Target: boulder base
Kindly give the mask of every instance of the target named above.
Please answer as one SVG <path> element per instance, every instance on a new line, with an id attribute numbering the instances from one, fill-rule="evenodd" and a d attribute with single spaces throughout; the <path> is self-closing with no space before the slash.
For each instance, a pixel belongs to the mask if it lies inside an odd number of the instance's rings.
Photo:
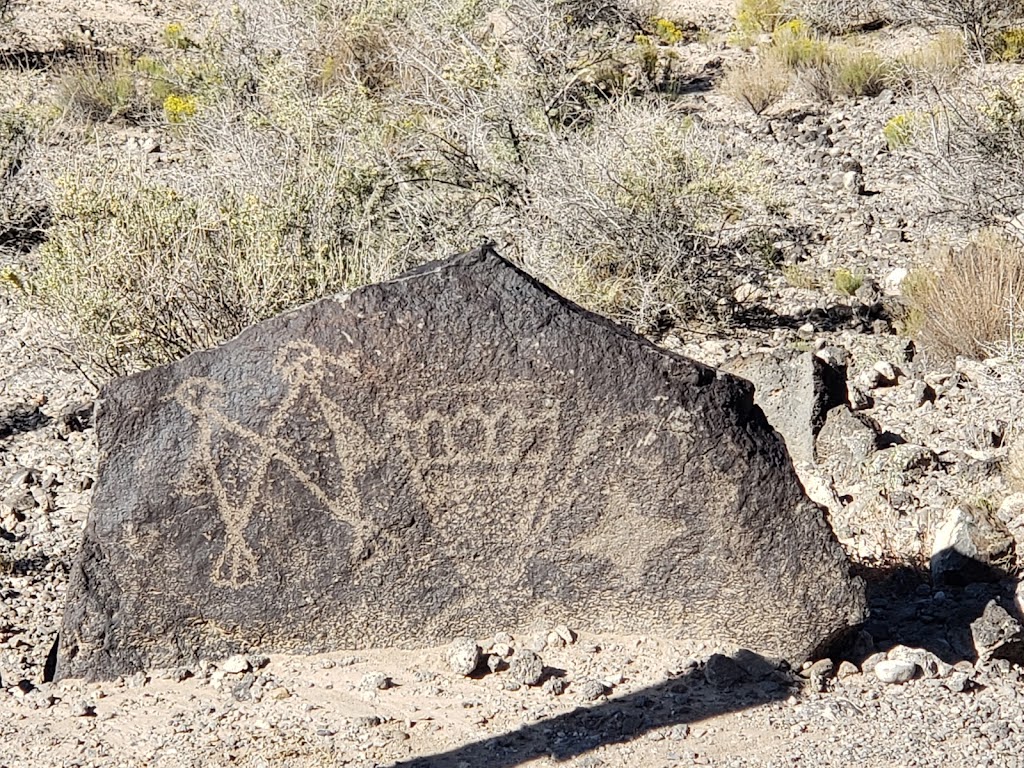
<path id="1" fill-rule="evenodd" d="M 81 553 L 72 571 L 56 676 L 108 677 L 246 652 L 318 652 L 342 648 L 442 644 L 454 638 L 564 623 L 579 630 L 648 633 L 742 646 L 767 656 L 801 661 L 866 615 L 864 593 L 819 509 L 805 498 L 782 444 L 753 403 L 750 384 L 664 351 L 558 296 L 486 248 L 262 322 L 220 347 L 107 385 L 98 404 L 99 476 Z"/>

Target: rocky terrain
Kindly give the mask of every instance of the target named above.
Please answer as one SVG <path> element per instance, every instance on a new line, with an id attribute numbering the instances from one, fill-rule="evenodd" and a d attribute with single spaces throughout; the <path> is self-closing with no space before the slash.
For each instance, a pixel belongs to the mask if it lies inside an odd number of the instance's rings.
<path id="1" fill-rule="evenodd" d="M 709 73 L 710 87 L 684 95 L 680 102 L 737 155 L 761 157 L 764 173 L 790 203 L 789 226 L 772 243 L 789 268 L 739 280 L 736 297 L 751 307 L 728 331 L 674 328 L 657 340 L 668 349 L 720 366 L 752 354 L 777 354 L 788 360 L 809 353 L 847 367 L 849 408 L 831 412 L 815 441 L 816 457 L 797 466 L 809 494 L 828 509 L 832 526 L 868 584 L 872 615 L 863 631 L 827 659 L 800 670 L 770 668 L 731 649 L 685 646 L 654 637 L 586 636 L 569 627 L 539 626 L 534 633 L 476 638 L 472 671 L 452 648 L 233 658 L 188 669 L 155 670 L 107 683 L 47 682 L 47 661 L 59 627 L 68 572 L 80 543 L 97 466 L 91 414 L 95 380 L 62 352 L 47 319 L 0 295 L 0 765 L 9 766 L 584 766 L 1018 766 L 1024 763 L 1024 588 L 1017 582 L 1014 549 L 1024 552 L 1024 499 L 1014 453 L 1024 367 L 1012 348 L 986 360 L 931 361 L 894 327 L 892 307 L 901 297 L 900 282 L 931 244 L 963 242 L 973 223 L 937 210 L 910 157 L 889 151 L 881 130 L 894 114 L 924 106 L 925 96 L 892 93 L 822 105 L 794 93 L 764 115 L 753 115 L 713 86 L 715 74 L 747 55 L 734 47 L 694 41 L 681 49 L 690 69 Z M 105 45 L 157 36 L 167 20 L 199 16 L 185 3 L 56 0 L 23 4 L 6 50 L 49 51 L 55 39 L 75 34 Z M 140 127 L 105 126 L 97 151 L 107 160 L 144 155 L 153 166 L 175 165 L 185 153 L 184 141 Z M 0 73 L 2 107 L 45 99 L 53 83 L 45 66 L 5 66 Z M 723 37 L 731 26 L 731 3 L 678 3 L 670 10 Z M 979 575 L 957 561 L 929 569 L 936 544 L 959 542 L 992 567 Z M 77 150 L 58 131 L 30 171 L 40 180 Z M 922 30 L 900 27 L 873 32 L 881 49 L 912 48 L 926 38 Z M 832 289 L 831 276 L 838 267 L 863 273 L 865 283 L 850 296 Z M 1007 63 L 984 73 L 994 80 L 1012 80 L 1020 65 Z M 42 194 L 43 181 L 24 194 Z"/>

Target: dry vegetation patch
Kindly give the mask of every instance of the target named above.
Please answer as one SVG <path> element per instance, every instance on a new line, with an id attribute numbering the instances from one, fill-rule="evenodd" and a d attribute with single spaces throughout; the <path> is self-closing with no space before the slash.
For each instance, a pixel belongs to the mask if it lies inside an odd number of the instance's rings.
<path id="1" fill-rule="evenodd" d="M 246 0 L 203 31 L 169 23 L 159 50 L 94 59 L 67 69 L 58 96 L 66 121 L 148 124 L 177 137 L 202 175 L 182 169 L 140 174 L 129 163 L 83 164 L 66 172 L 54 189 L 55 221 L 36 268 L 15 275 L 27 300 L 62 321 L 80 341 L 79 356 L 109 375 L 147 367 L 214 343 L 288 306 L 391 276 L 421 261 L 445 257 L 488 240 L 571 298 L 647 333 L 693 318 L 712 321 L 728 311 L 737 262 L 749 262 L 747 241 L 783 207 L 753 158 L 730 158 L 717 137 L 672 108 L 672 94 L 689 76 L 677 52 L 688 33 L 681 26 L 628 3 L 585 0 L 437 0 L 293 2 L 289 0 Z"/>
<path id="2" fill-rule="evenodd" d="M 932 357 L 940 361 L 949 361 L 960 355 L 980 359 L 1018 341 L 1024 324 L 1024 247 L 992 230 L 984 230 L 965 248 L 958 250 L 947 247 L 936 248 L 931 253 L 927 264 L 912 274 L 904 288 L 910 302 L 910 329 Z"/>

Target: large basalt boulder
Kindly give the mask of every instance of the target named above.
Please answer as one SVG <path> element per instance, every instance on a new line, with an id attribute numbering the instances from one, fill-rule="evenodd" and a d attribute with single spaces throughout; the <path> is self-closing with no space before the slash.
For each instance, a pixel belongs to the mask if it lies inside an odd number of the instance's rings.
<path id="1" fill-rule="evenodd" d="M 864 592 L 819 510 L 804 496 L 782 444 L 753 403 L 750 384 L 669 353 L 560 297 L 485 248 L 340 297 L 327 299 L 252 327 L 224 346 L 106 385 L 97 407 L 101 465 L 83 548 L 72 571 L 56 676 L 106 677 L 247 651 L 316 652 L 345 647 L 440 644 L 458 636 L 565 623 L 581 630 L 649 633 L 743 646 L 769 656 L 801 661 L 865 616 Z"/>

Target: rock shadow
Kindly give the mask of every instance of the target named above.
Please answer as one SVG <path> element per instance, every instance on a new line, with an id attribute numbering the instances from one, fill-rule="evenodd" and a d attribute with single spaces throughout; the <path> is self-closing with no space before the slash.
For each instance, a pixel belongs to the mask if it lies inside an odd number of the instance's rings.
<path id="1" fill-rule="evenodd" d="M 714 716 L 754 707 L 788 698 L 792 691 L 786 675 L 777 671 L 764 678 L 733 685 L 715 686 L 708 682 L 702 668 L 695 668 L 661 683 L 590 706 L 581 706 L 569 712 L 520 727 L 513 731 L 430 756 L 411 758 L 391 764 L 392 768 L 455 768 L 459 766 L 487 766 L 491 768 L 511 768 L 545 756 L 561 762 L 576 758 L 603 746 L 628 742 L 655 731 L 663 731 L 662 738 L 679 744 L 680 753 L 690 746 L 686 741 L 689 725 Z M 573 696 L 571 686 L 566 696 Z"/>
<path id="2" fill-rule="evenodd" d="M 39 407 L 25 404 L 20 404 L 0 412 L 0 440 L 19 434 L 36 430 L 51 423 L 52 419 L 41 411 Z"/>
<path id="3" fill-rule="evenodd" d="M 679 740 L 679 753 L 691 746 L 685 742 L 688 725 L 716 716 L 752 708 L 788 698 L 795 691 L 796 675 L 785 670 L 764 672 L 739 684 L 715 686 L 708 682 L 707 668 L 698 667 L 658 684 L 590 706 L 580 706 L 573 711 L 521 727 L 516 730 L 441 753 L 395 762 L 391 768 L 451 768 L 486 765 L 492 768 L 512 768 L 546 756 L 562 763 L 608 745 L 623 744 L 659 730 L 663 739 Z M 1005 581 L 933 588 L 929 569 L 904 566 L 858 566 L 856 570 L 865 580 L 872 614 L 863 627 L 875 641 L 867 645 L 860 629 L 853 630 L 833 651 L 832 658 L 862 663 L 870 653 L 885 652 L 899 645 L 926 649 L 950 665 L 960 661 L 977 662 L 970 625 L 985 614 L 986 606 L 994 599 L 1016 619 L 1022 621 Z M 566 695 L 574 695 L 571 685 Z"/>
<path id="4" fill-rule="evenodd" d="M 887 651 L 898 645 L 925 649 L 950 665 L 965 660 L 976 664 L 978 657 L 971 625 L 985 614 L 986 606 L 993 600 L 1013 618 L 1024 626 L 1024 617 L 1014 599 L 1012 582 L 1003 580 L 973 581 L 958 585 L 933 585 L 928 567 L 894 566 L 857 568 L 866 583 L 870 614 L 863 627 L 875 644 L 870 650 L 862 640 L 858 645 L 856 633 L 852 634 L 839 655 L 859 665 L 870 652 Z M 977 573 L 985 567 L 979 563 Z"/>

